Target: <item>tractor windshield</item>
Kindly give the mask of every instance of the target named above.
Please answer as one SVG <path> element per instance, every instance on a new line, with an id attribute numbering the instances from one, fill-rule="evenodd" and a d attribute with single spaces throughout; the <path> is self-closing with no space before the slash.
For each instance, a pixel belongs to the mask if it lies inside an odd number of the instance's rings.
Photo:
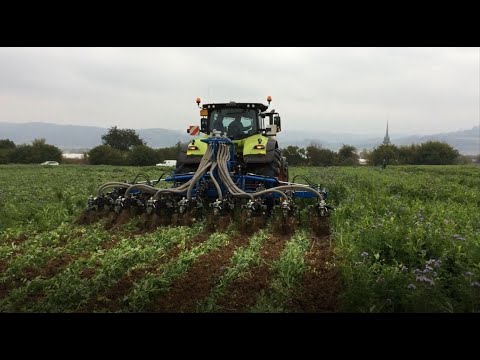
<path id="1" fill-rule="evenodd" d="M 256 119 L 258 115 L 255 109 L 231 108 L 226 108 L 222 109 L 216 109 L 210 112 L 210 132 L 217 130 L 227 134 L 228 137 L 232 139 L 241 139 L 249 136 L 257 132 L 257 123 Z"/>

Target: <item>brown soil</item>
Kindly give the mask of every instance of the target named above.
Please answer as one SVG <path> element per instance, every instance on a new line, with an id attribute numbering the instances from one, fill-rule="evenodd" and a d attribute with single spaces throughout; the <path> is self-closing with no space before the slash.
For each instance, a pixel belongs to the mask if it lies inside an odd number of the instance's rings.
<path id="1" fill-rule="evenodd" d="M 165 217 L 154 214 L 149 215 L 145 213 L 140 216 L 140 221 L 139 228 L 136 234 L 145 234 L 154 231 L 157 227 L 161 226 L 168 225 L 169 221 L 170 220 Z"/>
<path id="2" fill-rule="evenodd" d="M 32 280 L 39 276 L 46 278 L 52 277 L 65 268 L 71 263 L 79 258 L 88 256 L 91 253 L 85 252 L 73 255 L 65 254 L 57 258 L 50 259 L 45 266 L 40 268 L 36 268 L 30 267 L 26 268 L 22 276 L 28 280 Z"/>
<path id="3" fill-rule="evenodd" d="M 21 235 L 17 237 L 17 238 L 12 241 L 14 244 L 18 245 L 24 242 L 28 239 L 28 236 L 25 234 L 21 234 Z"/>
<path id="4" fill-rule="evenodd" d="M 261 229 L 265 228 L 269 219 L 265 216 L 251 217 L 250 218 L 243 214 L 239 217 L 239 220 L 238 227 L 241 233 L 250 235 Z"/>
<path id="5" fill-rule="evenodd" d="M 224 232 L 232 222 L 234 222 L 233 216 L 234 215 L 230 214 L 215 216 L 213 214 L 209 214 L 207 217 L 206 222 L 206 228 L 212 231 Z"/>
<path id="6" fill-rule="evenodd" d="M 81 277 L 86 279 L 90 279 L 95 276 L 95 269 L 87 268 L 81 271 Z"/>
<path id="7" fill-rule="evenodd" d="M 132 215 L 130 211 L 128 210 L 123 210 L 119 214 L 112 212 L 114 213 L 109 213 L 107 220 L 104 226 L 105 230 L 111 230 L 116 228 L 124 224 L 125 224 L 131 219 Z"/>
<path id="8" fill-rule="evenodd" d="M 108 215 L 108 210 L 95 211 L 89 210 L 84 210 L 75 221 L 74 223 L 80 225 L 87 225 L 91 224 Z"/>
<path id="9" fill-rule="evenodd" d="M 250 237 L 239 234 L 231 239 L 227 245 L 203 255 L 199 257 L 185 275 L 178 279 L 172 284 L 167 293 L 160 296 L 155 302 L 152 308 L 152 312 L 194 312 L 198 302 L 206 297 L 211 291 L 216 281 L 226 269 L 236 248 L 248 244 Z"/>
<path id="10" fill-rule="evenodd" d="M 176 213 L 171 216 L 171 222 L 172 226 L 190 226 L 194 224 L 197 221 L 198 215 L 197 216 L 194 211 L 192 211 L 182 214 L 180 214 Z"/>
<path id="11" fill-rule="evenodd" d="M 4 298 L 9 289 L 9 287 L 7 283 L 0 283 L 0 299 Z M 5 261 L 1 260 L 0 261 L 0 273 L 3 273 L 7 268 L 7 264 Z"/>
<path id="12" fill-rule="evenodd" d="M 119 241 L 119 240 L 117 237 L 113 236 L 113 238 L 112 236 L 108 242 L 108 240 L 102 243 L 101 248 L 105 250 L 108 250 L 114 247 Z"/>
<path id="13" fill-rule="evenodd" d="M 245 276 L 235 280 L 226 289 L 224 295 L 218 299 L 217 304 L 221 312 L 246 312 L 250 307 L 254 305 L 261 290 L 266 290 L 269 286 L 272 274 L 270 269 L 272 262 L 278 259 L 288 239 L 288 235 L 280 236 L 271 235 L 264 243 L 260 254 L 262 260 L 261 264 L 252 268 Z"/>
<path id="14" fill-rule="evenodd" d="M 329 236 L 330 234 L 330 229 L 328 219 L 327 217 L 312 217 L 310 220 L 310 226 L 314 234 L 319 237 L 325 236 Z"/>
<path id="15" fill-rule="evenodd" d="M 332 260 L 333 254 L 328 234 L 320 237 L 316 236 L 312 238 L 312 246 L 310 250 L 306 255 L 306 261 L 311 269 L 305 273 L 302 283 L 301 290 L 298 295 L 292 298 L 289 306 L 293 311 L 314 313 L 319 312 L 338 312 L 340 307 L 339 296 L 341 289 L 341 284 L 338 269 L 332 266 Z M 326 262 L 330 262 L 329 266 Z"/>
<path id="16" fill-rule="evenodd" d="M 13 289 L 20 286 L 24 286 L 24 283 L 19 281 L 20 278 L 24 278 L 30 281 L 34 279 L 39 276 L 46 278 L 50 278 L 54 276 L 62 270 L 66 268 L 69 264 L 78 259 L 84 257 L 86 257 L 91 253 L 87 252 L 84 252 L 73 255 L 65 254 L 57 258 L 53 258 L 48 261 L 44 266 L 40 268 L 28 267 L 17 277 L 17 279 L 9 282 L 0 284 L 0 298 L 5 297 L 8 292 Z M 36 296 L 33 293 L 32 296 Z M 0 269 L 3 271 L 6 267 L 4 269 Z"/>
<path id="17" fill-rule="evenodd" d="M 18 279 L 5 283 L 0 283 L 0 298 L 4 298 L 10 290 L 20 286 L 24 286 L 24 283 L 19 281 L 20 278 L 25 278 L 30 281 L 34 279 L 39 276 L 46 278 L 52 277 L 60 271 L 66 267 L 72 262 L 77 259 L 83 256 L 86 256 L 87 253 L 79 253 L 81 254 L 71 255 L 66 254 L 58 258 L 50 259 L 44 267 L 40 268 L 27 267 Z M 41 294 L 29 294 L 29 299 L 44 296 Z"/>
<path id="18" fill-rule="evenodd" d="M 1 299 L 5 298 L 7 294 L 10 290 L 11 289 L 10 284 L 6 283 L 0 283 L 0 299 Z"/>
<path id="19" fill-rule="evenodd" d="M 159 258 L 157 262 L 148 267 L 135 269 L 129 273 L 124 275 L 120 280 L 102 294 L 93 298 L 91 298 L 88 304 L 79 311 L 82 312 L 92 312 L 96 309 L 104 309 L 113 312 L 121 311 L 122 306 L 121 302 L 122 298 L 130 292 L 136 281 L 142 278 L 149 272 L 155 271 L 160 266 L 167 263 L 178 256 L 181 251 L 187 251 L 207 240 L 211 233 L 210 231 L 203 231 L 194 237 L 184 250 L 176 246 L 169 251 L 166 255 Z"/>
<path id="20" fill-rule="evenodd" d="M 276 218 L 273 218 L 272 230 L 274 235 L 279 236 L 289 236 L 293 235 L 295 231 L 299 228 L 299 219 L 296 217 L 290 217 L 286 219 L 285 219 L 281 216 L 280 216 Z"/>

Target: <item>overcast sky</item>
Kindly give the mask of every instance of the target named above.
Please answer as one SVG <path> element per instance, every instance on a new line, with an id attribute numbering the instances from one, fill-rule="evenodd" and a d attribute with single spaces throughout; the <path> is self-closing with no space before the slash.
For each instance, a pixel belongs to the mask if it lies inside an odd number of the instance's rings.
<path id="1" fill-rule="evenodd" d="M 21 123 L 36 121 L 109 127 L 143 128 L 156 127 L 185 130 L 188 125 L 199 123 L 199 112 L 194 100 L 199 96 L 203 102 L 248 101 L 266 103 L 266 95 L 273 96 L 272 107 L 282 115 L 282 130 L 323 130 L 337 132 L 373 134 L 383 133 L 388 117 L 391 131 L 398 134 L 425 134 L 472 128 L 480 123 L 480 48 L 0 48 L 0 121 Z"/>

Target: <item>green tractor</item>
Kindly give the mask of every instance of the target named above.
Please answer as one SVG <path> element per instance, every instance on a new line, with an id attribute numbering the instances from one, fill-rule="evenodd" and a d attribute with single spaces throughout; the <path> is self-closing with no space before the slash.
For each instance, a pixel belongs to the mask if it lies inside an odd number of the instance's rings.
<path id="1" fill-rule="evenodd" d="M 204 104 L 200 106 L 201 101 L 198 97 L 196 101 L 200 111 L 200 126 L 192 126 L 187 130 L 192 136 L 204 134 L 192 140 L 182 151 L 178 159 L 175 174 L 183 174 L 195 172 L 209 146 L 199 139 L 216 136 L 228 137 L 235 144 L 235 155 L 238 164 L 240 174 L 253 174 L 277 178 L 280 181 L 289 182 L 288 164 L 280 149 L 275 135 L 281 131 L 281 120 L 279 114 L 273 110 L 266 112 L 269 106 L 260 103 L 239 103 L 233 102 Z M 268 95 L 267 100 L 269 105 L 272 99 Z"/>

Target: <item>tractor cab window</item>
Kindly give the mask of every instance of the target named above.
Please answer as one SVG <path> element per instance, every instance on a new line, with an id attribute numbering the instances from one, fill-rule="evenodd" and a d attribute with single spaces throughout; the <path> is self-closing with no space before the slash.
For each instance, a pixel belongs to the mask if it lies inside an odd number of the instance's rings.
<path id="1" fill-rule="evenodd" d="M 232 139 L 242 139 L 256 133 L 257 129 L 257 115 L 256 111 L 252 109 L 233 108 L 231 109 L 218 109 L 211 111 L 210 118 L 210 132 L 217 130 L 227 134 L 228 137 Z"/>

